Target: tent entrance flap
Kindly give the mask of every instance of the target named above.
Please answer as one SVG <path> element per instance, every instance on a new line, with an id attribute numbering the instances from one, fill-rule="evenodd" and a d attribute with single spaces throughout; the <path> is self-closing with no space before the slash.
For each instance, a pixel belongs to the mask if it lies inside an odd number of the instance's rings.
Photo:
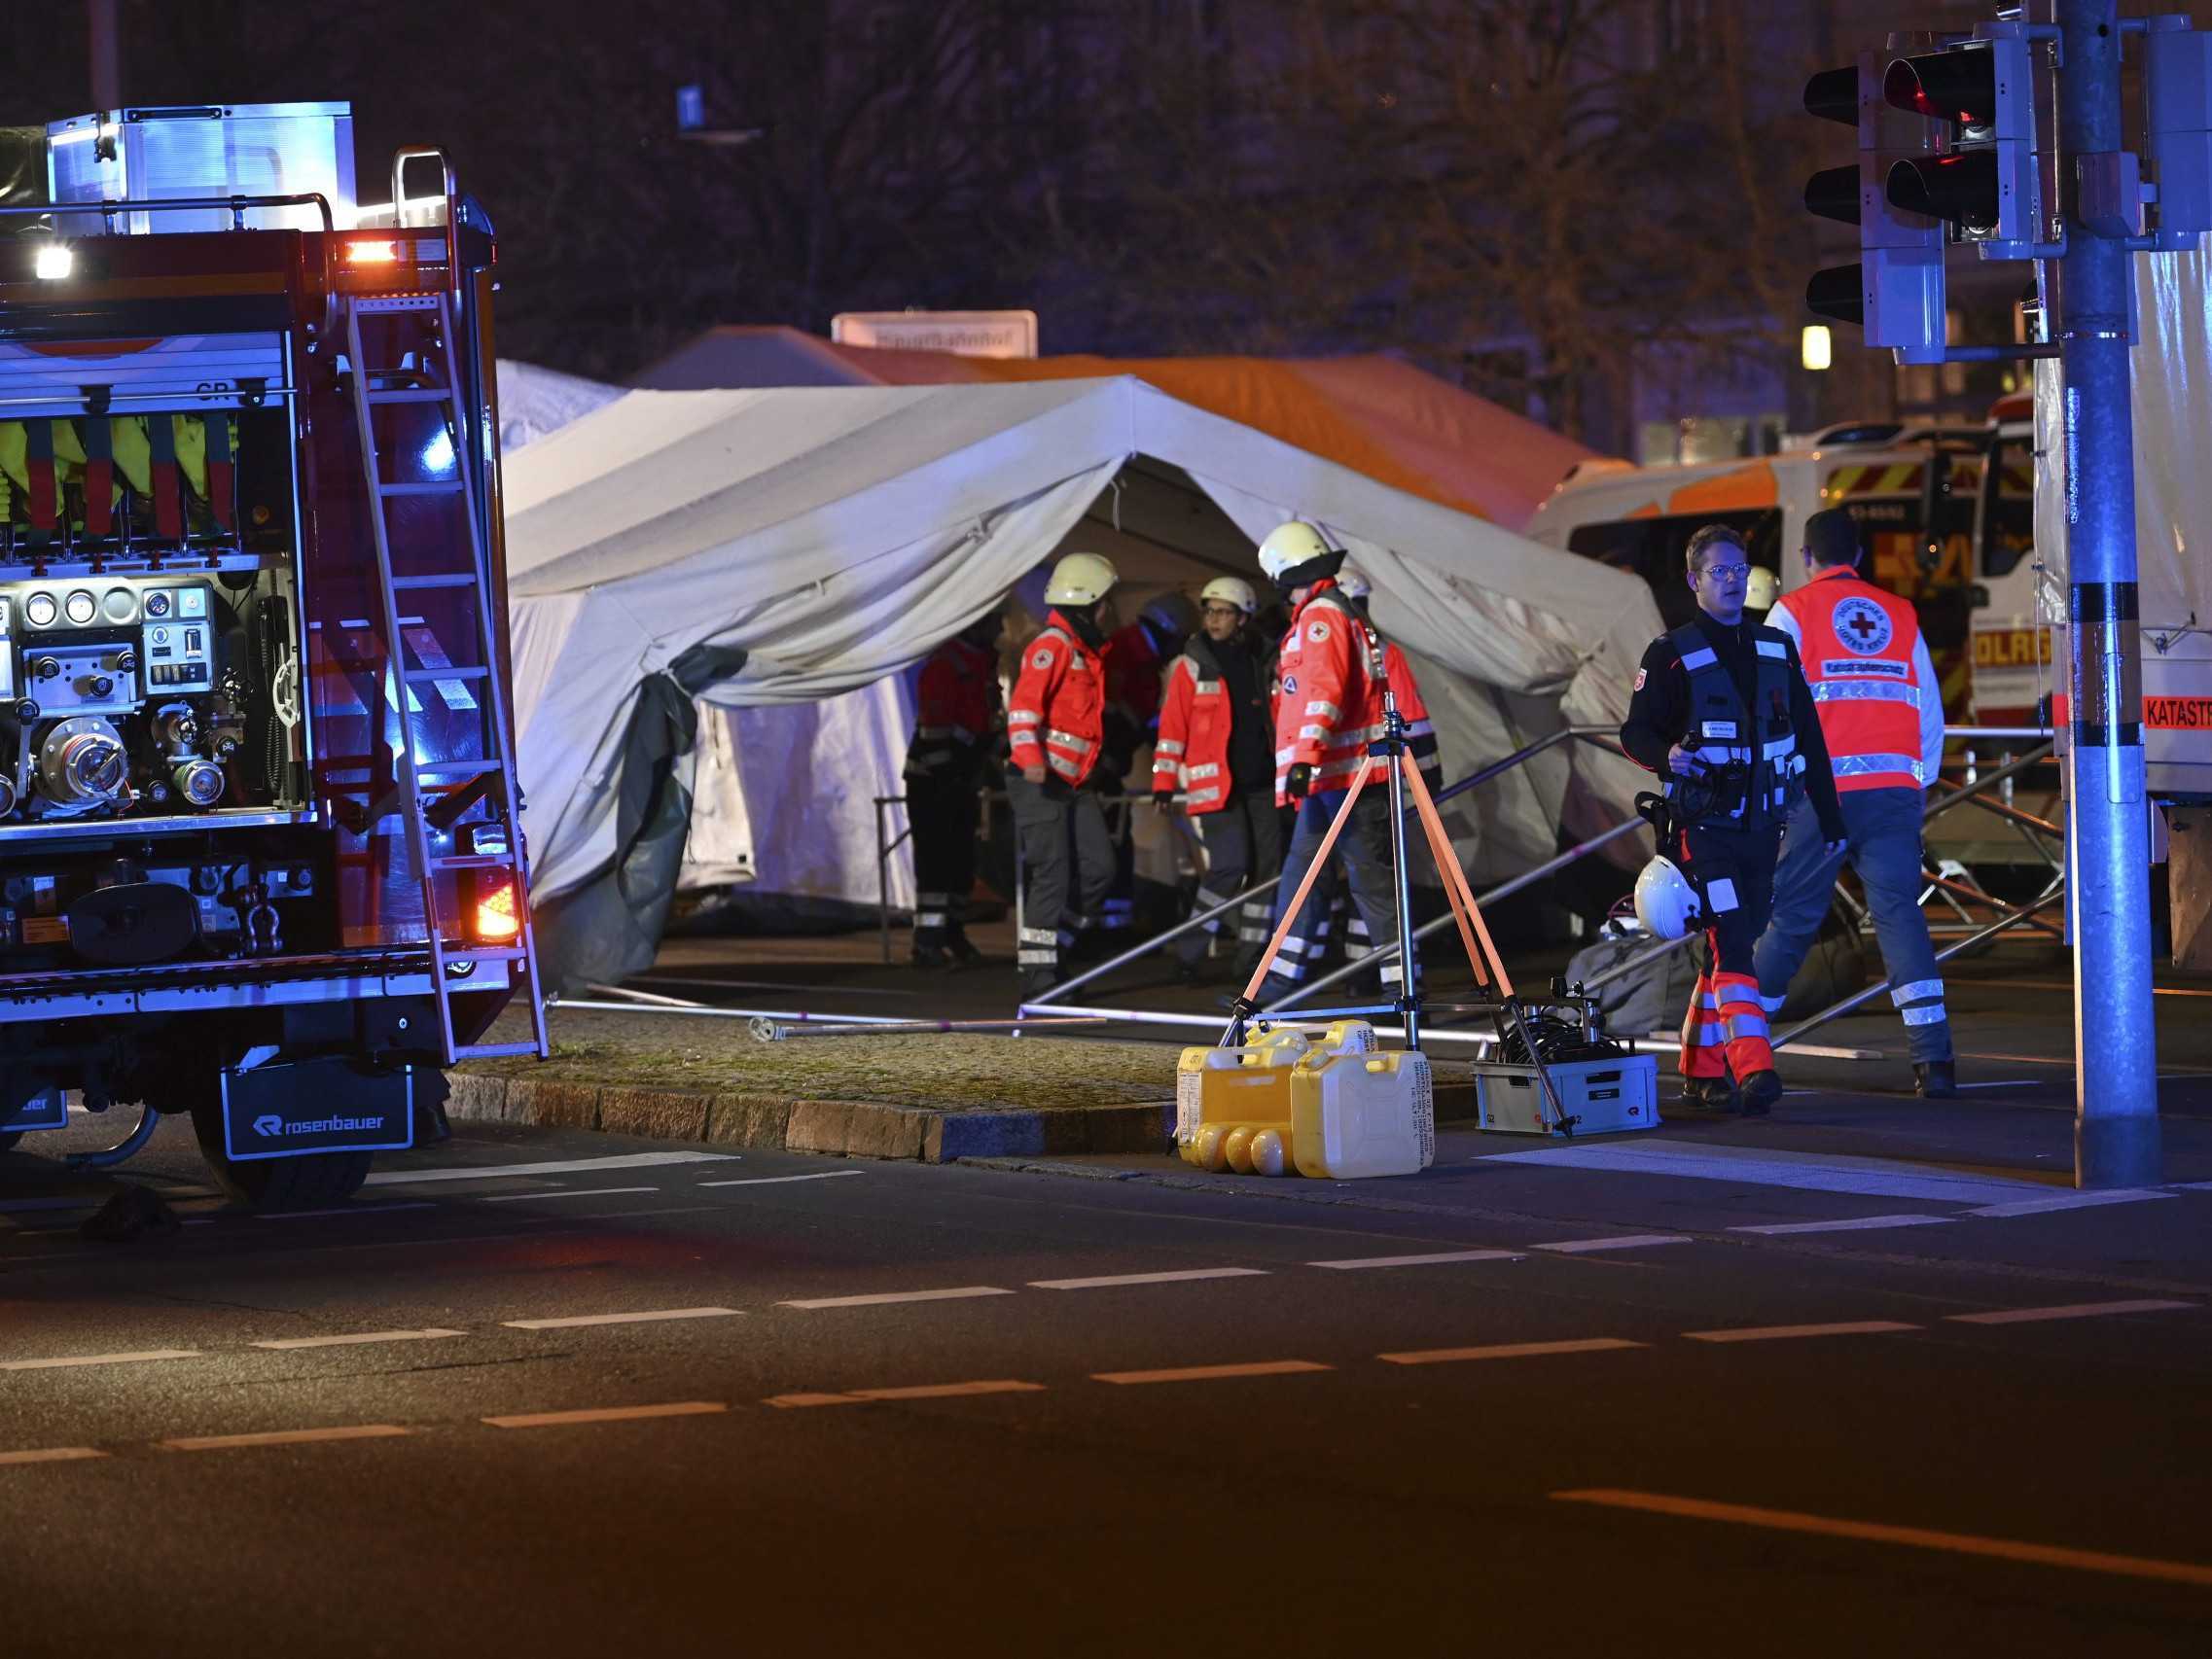
<path id="1" fill-rule="evenodd" d="M 735 648 L 700 646 L 684 653 L 667 668 L 641 681 L 622 747 L 616 786 L 616 853 L 599 874 L 542 906 L 537 922 L 546 980 L 561 994 L 571 994 L 591 983 L 616 983 L 652 966 L 675 893 L 691 820 L 697 721 L 694 697 L 708 686 L 741 671 L 747 653 Z"/>

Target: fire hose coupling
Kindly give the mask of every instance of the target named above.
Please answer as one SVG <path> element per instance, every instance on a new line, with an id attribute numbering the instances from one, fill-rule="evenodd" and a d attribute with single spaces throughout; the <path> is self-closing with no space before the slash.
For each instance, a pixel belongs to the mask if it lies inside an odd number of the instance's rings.
<path id="1" fill-rule="evenodd" d="M 105 804 L 123 797 L 128 791 L 128 758 L 123 741 L 113 725 L 99 717 L 78 717 L 58 723 L 42 741 L 36 768 L 42 793 L 61 805 L 85 807 Z"/>
<path id="2" fill-rule="evenodd" d="M 222 798 L 228 783 L 221 767 L 206 759 L 193 758 L 175 767 L 172 778 L 177 793 L 184 800 L 196 807 L 211 807 Z"/>

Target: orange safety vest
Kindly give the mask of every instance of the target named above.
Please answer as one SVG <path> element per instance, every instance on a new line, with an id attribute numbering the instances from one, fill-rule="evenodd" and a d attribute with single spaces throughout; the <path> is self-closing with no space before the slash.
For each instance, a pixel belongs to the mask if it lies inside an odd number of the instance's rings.
<path id="1" fill-rule="evenodd" d="M 1024 649 L 1022 663 L 1008 709 L 1008 732 L 1012 762 L 1017 767 L 1043 765 L 1070 786 L 1082 785 L 1096 766 L 1103 731 L 1103 680 L 1099 655 L 1081 645 L 1072 626 L 1055 609 L 1049 614 L 1045 629 Z"/>
<path id="2" fill-rule="evenodd" d="M 1368 757 L 1369 746 L 1384 732 L 1384 691 L 1389 685 L 1381 641 L 1331 582 L 1322 582 L 1294 618 L 1280 651 L 1275 717 L 1277 800 L 1288 805 L 1287 781 L 1291 766 L 1302 763 L 1313 767 L 1311 789 L 1316 793 L 1348 790 L 1353 776 L 1367 766 L 1374 778 L 1383 775 L 1387 762 Z"/>
<path id="3" fill-rule="evenodd" d="M 1220 810 L 1226 805 L 1230 782 L 1229 750 L 1235 715 L 1226 685 L 1212 661 L 1203 665 L 1188 650 L 1170 663 L 1153 767 L 1153 789 L 1184 791 L 1186 811 L 1194 817 Z"/>
<path id="4" fill-rule="evenodd" d="M 1777 600 L 1798 624 L 1802 640 L 1800 659 L 1820 718 L 1837 791 L 1925 786 L 1920 721 L 1922 698 L 1940 695 L 1940 688 L 1922 685 L 1913 665 L 1919 627 L 1912 604 L 1869 582 L 1848 567 L 1836 567 Z"/>

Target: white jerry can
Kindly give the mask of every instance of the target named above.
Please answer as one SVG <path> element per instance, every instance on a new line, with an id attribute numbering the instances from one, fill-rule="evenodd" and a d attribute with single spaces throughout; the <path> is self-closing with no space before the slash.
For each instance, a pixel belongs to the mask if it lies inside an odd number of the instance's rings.
<path id="1" fill-rule="evenodd" d="M 1182 1053 L 1178 1069 L 1176 1141 L 1182 1159 L 1203 1170 L 1273 1176 L 1289 1174 L 1297 1165 L 1293 1144 L 1291 1080 L 1297 1064 L 1309 1056 L 1360 1055 L 1374 1048 L 1373 1028 L 1364 1021 L 1344 1020 L 1330 1026 L 1315 1039 L 1293 1027 L 1274 1027 L 1242 1047 L 1188 1047 Z"/>
<path id="2" fill-rule="evenodd" d="M 1428 1057 L 1415 1051 L 1310 1053 L 1294 1066 L 1291 1076 L 1292 1143 L 1299 1172 L 1308 1178 L 1344 1180 L 1416 1173 L 1434 1162 L 1435 1139 L 1432 1077 Z"/>

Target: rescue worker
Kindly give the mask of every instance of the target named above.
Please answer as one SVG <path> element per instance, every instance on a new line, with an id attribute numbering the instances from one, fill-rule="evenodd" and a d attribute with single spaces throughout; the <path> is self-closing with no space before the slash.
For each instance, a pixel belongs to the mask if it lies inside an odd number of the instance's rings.
<path id="1" fill-rule="evenodd" d="M 1205 871 L 1195 897 L 1199 911 L 1214 908 L 1280 869 L 1283 850 L 1281 816 L 1275 804 L 1271 707 L 1274 663 L 1250 631 L 1259 601 L 1251 583 L 1234 577 L 1219 577 L 1207 583 L 1200 594 L 1200 631 L 1191 635 L 1169 666 L 1153 762 L 1153 802 L 1163 814 L 1176 810 L 1178 794 L 1205 851 Z M 1247 976 L 1270 932 L 1273 896 L 1249 900 L 1236 915 L 1239 977 Z M 1176 940 L 1180 977 L 1195 982 L 1212 939 L 1226 936 L 1231 919 L 1225 913 Z"/>
<path id="2" fill-rule="evenodd" d="M 1044 595 L 1051 608 L 1043 631 L 1025 647 L 1008 710 L 1010 802 L 1026 869 L 1023 922 L 1017 944 L 1021 995 L 1034 998 L 1059 979 L 1062 947 L 1096 924 L 1115 872 L 1115 850 L 1096 791 L 1103 744 L 1104 686 L 1102 656 L 1112 617 L 1109 593 L 1119 579 L 1112 562 L 1095 554 L 1071 551 L 1054 565 Z"/>
<path id="3" fill-rule="evenodd" d="M 1384 643 L 1385 675 L 1406 724 L 1409 750 L 1433 796 L 1443 784 L 1437 735 L 1409 662 L 1395 642 Z M 1331 895 L 1331 914 L 1326 929 L 1334 930 L 1341 917 L 1344 958 L 1349 962 L 1363 959 L 1374 950 L 1364 919 L 1330 869 L 1315 886 L 1315 895 Z M 1363 619 L 1370 619 L 1371 583 L 1363 572 L 1348 563 L 1338 573 L 1338 591 L 1351 601 Z M 1419 862 L 1426 841 L 1418 834 L 1409 837 L 1409 854 Z M 1414 876 L 1417 885 L 1427 885 L 1420 876 L 1427 864 L 1417 862 Z"/>
<path id="4" fill-rule="evenodd" d="M 1004 618 L 996 606 L 961 633 L 939 647 L 923 664 L 916 690 L 916 722 L 904 771 L 917 886 L 911 963 L 918 968 L 944 968 L 949 959 L 965 966 L 981 957 L 964 933 L 964 910 L 975 881 L 976 849 L 985 761 L 995 746 L 1002 722 L 996 644 Z"/>
<path id="5" fill-rule="evenodd" d="M 1398 941 L 1386 759 L 1369 756 L 1369 747 L 1384 730 L 1384 645 L 1337 583 L 1346 556 L 1309 523 L 1294 520 L 1272 531 L 1259 548 L 1259 562 L 1290 606 L 1291 620 L 1278 656 L 1274 755 L 1277 800 L 1297 808 L 1274 912 L 1279 927 L 1355 776 L 1365 769 L 1369 779 L 1335 848 L 1372 943 L 1380 950 Z M 1317 891 L 1298 912 L 1259 995 L 1263 1006 L 1288 994 L 1308 975 L 1326 939 L 1329 904 Z M 1403 958 L 1392 958 L 1380 971 L 1384 993 L 1395 997 L 1404 981 Z"/>
<path id="6" fill-rule="evenodd" d="M 1691 536 L 1686 550 L 1687 579 L 1700 610 L 1692 621 L 1654 641 L 1642 657 L 1621 739 L 1626 753 L 1661 779 L 1680 843 L 1673 851 L 1701 900 L 1709 952 L 1685 1019 L 1680 1062 L 1685 1104 L 1765 1114 L 1781 1094 L 1754 961 L 1755 946 L 1768 920 L 1782 830 L 1801 789 L 1808 795 L 1828 852 L 1839 852 L 1846 834 L 1819 722 L 1794 645 L 1785 633 L 1742 619 L 1750 565 L 1738 531 L 1709 524 Z"/>
<path id="7" fill-rule="evenodd" d="M 1789 821 L 1778 868 L 1772 917 L 1756 949 L 1756 966 L 1765 1006 L 1777 1011 L 1829 909 L 1835 881 L 1845 861 L 1858 872 L 1872 911 L 1894 1004 L 1902 1013 L 1918 1094 L 1944 1099 L 1956 1093 L 1953 1052 L 1944 990 L 1920 900 L 1924 793 L 1939 777 L 1945 730 L 1941 688 L 1912 603 L 1873 585 L 1858 573 L 1862 550 L 1857 525 L 1846 511 L 1829 508 L 1806 518 L 1802 553 L 1809 580 L 1778 602 L 1768 621 L 1797 644 L 1834 768 L 1847 845 L 1834 852 L 1822 846 L 1822 832 L 1802 808 Z"/>

